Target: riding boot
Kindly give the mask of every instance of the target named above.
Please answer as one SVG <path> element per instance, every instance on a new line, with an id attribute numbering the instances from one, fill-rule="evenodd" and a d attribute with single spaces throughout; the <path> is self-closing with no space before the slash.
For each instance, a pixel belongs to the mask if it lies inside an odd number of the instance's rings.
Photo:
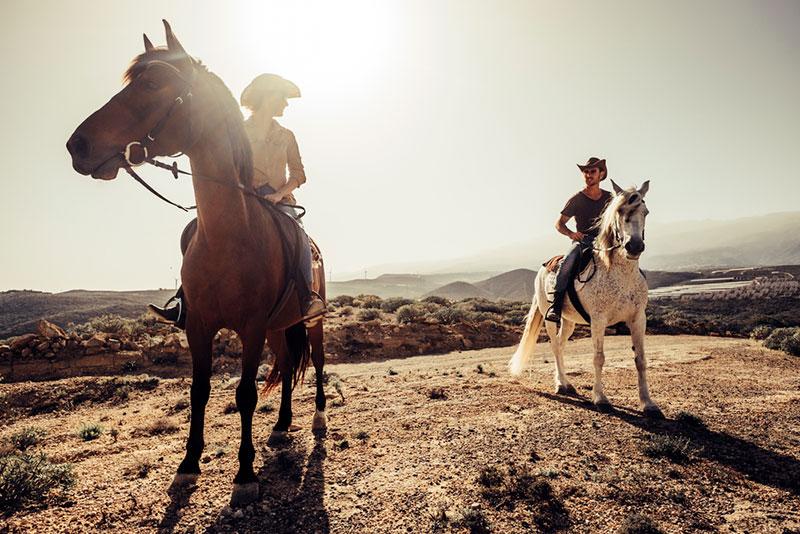
<path id="1" fill-rule="evenodd" d="M 552 322 L 559 323 L 561 320 L 562 309 L 564 301 L 565 295 L 565 291 L 555 292 L 553 303 L 548 309 L 545 315 L 545 320 Z"/>
<path id="2" fill-rule="evenodd" d="M 183 291 L 181 286 L 174 296 L 168 300 L 164 307 L 159 307 L 153 304 L 147 304 L 148 312 L 155 316 L 158 321 L 174 325 L 181 329 L 185 329 L 186 315 L 186 308 L 183 302 Z M 172 306 L 170 306 L 171 303 L 176 303 Z"/>
<path id="3" fill-rule="evenodd" d="M 313 326 L 323 317 L 327 310 L 327 307 L 323 299 L 315 291 L 309 291 L 309 299 L 307 300 L 303 315 L 303 319 L 307 327 Z"/>

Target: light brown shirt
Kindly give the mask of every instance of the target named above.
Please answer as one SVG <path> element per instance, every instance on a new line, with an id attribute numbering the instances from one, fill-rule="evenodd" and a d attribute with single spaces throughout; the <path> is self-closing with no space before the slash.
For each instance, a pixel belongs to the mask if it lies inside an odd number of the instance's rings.
<path id="1" fill-rule="evenodd" d="M 254 168 L 253 184 L 255 188 L 268 184 L 277 191 L 291 180 L 298 187 L 306 182 L 306 178 L 296 139 L 293 133 L 273 119 L 271 128 L 266 134 L 255 126 L 251 120 L 245 121 L 245 127 L 251 146 L 253 156 Z M 283 201 L 292 205 L 297 204 L 294 196 L 290 193 Z"/>

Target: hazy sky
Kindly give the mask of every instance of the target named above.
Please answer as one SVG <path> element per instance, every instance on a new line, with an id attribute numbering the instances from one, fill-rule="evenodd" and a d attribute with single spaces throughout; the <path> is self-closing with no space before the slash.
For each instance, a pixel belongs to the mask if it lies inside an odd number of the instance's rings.
<path id="1" fill-rule="evenodd" d="M 547 233 L 566 199 L 583 184 L 575 164 L 593 154 L 608 158 L 610 175 L 625 186 L 650 178 L 650 224 L 691 219 L 722 219 L 797 209 L 800 181 L 796 175 L 800 150 L 800 1 L 538 2 L 529 1 L 209 2 L 28 2 L 4 0 L 0 9 L 0 56 L 2 60 L 0 155 L 0 289 L 123 289 L 171 287 L 179 269 L 178 236 L 190 217 L 154 198 L 122 172 L 114 182 L 99 182 L 73 172 L 64 144 L 77 125 L 121 88 L 121 75 L 131 58 L 142 51 L 142 31 L 158 45 L 165 42 L 160 18 L 167 18 L 186 49 L 224 79 L 235 95 L 259 72 L 277 72 L 300 85 L 304 97 L 292 101 L 281 122 L 296 133 L 309 179 L 296 196 L 309 210 L 305 225 L 321 245 L 335 279 L 372 265 L 462 256 Z M 164 193 L 181 202 L 192 202 L 191 183 L 148 168 L 142 172 Z"/>

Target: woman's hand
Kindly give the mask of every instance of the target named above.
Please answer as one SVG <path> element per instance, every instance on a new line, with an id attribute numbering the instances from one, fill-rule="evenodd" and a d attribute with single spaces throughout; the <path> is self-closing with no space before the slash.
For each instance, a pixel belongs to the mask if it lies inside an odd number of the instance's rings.
<path id="1" fill-rule="evenodd" d="M 270 194 L 269 194 L 264 197 L 267 200 L 273 204 L 277 204 L 283 200 L 284 196 L 282 193 L 278 192 Z"/>

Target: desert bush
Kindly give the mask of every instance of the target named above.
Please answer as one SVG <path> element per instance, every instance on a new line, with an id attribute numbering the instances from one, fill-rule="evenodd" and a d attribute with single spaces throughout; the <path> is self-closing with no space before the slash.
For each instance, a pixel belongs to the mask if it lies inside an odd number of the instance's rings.
<path id="1" fill-rule="evenodd" d="M 443 297 L 431 295 L 420 300 L 420 302 L 425 303 L 435 304 L 439 306 L 451 306 L 451 301 Z"/>
<path id="2" fill-rule="evenodd" d="M 767 338 L 772 333 L 773 327 L 769 325 L 762 324 L 755 327 L 750 333 L 750 338 L 758 340 L 763 340 Z"/>
<path id="3" fill-rule="evenodd" d="M 265 403 L 260 405 L 256 410 L 260 413 L 270 413 L 276 410 L 272 403 Z"/>
<path id="4" fill-rule="evenodd" d="M 238 413 L 238 409 L 236 403 L 234 402 L 229 402 L 224 406 L 223 410 L 223 414 L 228 415 L 235 413 Z"/>
<path id="5" fill-rule="evenodd" d="M 650 435 L 643 445 L 642 449 L 645 454 L 652 458 L 666 458 L 675 463 L 685 463 L 691 460 L 691 448 L 689 439 L 683 437 L 664 434 L 658 434 L 654 435 Z"/>
<path id="6" fill-rule="evenodd" d="M 618 530 L 618 534 L 663 534 L 664 531 L 650 518 L 647 516 L 642 514 L 634 513 L 634 514 L 627 516 Z"/>
<path id="7" fill-rule="evenodd" d="M 354 299 L 352 296 L 346 295 L 340 295 L 329 299 L 328 298 L 328 303 L 333 305 L 337 307 L 352 306 Z"/>
<path id="8" fill-rule="evenodd" d="M 363 308 L 380 308 L 382 303 L 382 299 L 376 295 L 367 294 L 363 294 L 357 296 L 354 300 L 352 305 Z"/>
<path id="9" fill-rule="evenodd" d="M 382 311 L 389 313 L 395 313 L 400 307 L 414 303 L 411 299 L 399 297 L 394 297 L 383 300 L 380 307 Z"/>
<path id="10" fill-rule="evenodd" d="M 53 493 L 68 491 L 76 483 L 71 464 L 52 464 L 44 454 L 13 454 L 0 458 L 0 509 L 7 511 L 14 510 L 26 505 L 41 504 Z"/>
<path id="11" fill-rule="evenodd" d="M 400 307 L 397 311 L 397 322 L 405 324 L 419 322 L 425 316 L 426 312 L 419 306 L 415 304 L 408 304 Z"/>
<path id="12" fill-rule="evenodd" d="M 800 328 L 775 328 L 763 342 L 764 346 L 771 349 L 784 351 L 792 355 L 800 355 Z"/>
<path id="13" fill-rule="evenodd" d="M 46 436 L 45 430 L 35 427 L 26 427 L 8 437 L 10 445 L 15 449 L 19 451 L 23 451 L 40 443 L 42 439 Z"/>
<path id="14" fill-rule="evenodd" d="M 174 422 L 169 419 L 165 418 L 160 418 L 151 423 L 147 428 L 147 433 L 152 436 L 157 435 L 169 434 L 177 432 L 180 428 Z"/>
<path id="15" fill-rule="evenodd" d="M 342 316 L 344 317 L 351 316 L 353 313 L 353 308 L 350 306 L 346 306 L 342 307 L 339 313 L 341 317 Z"/>
<path id="16" fill-rule="evenodd" d="M 514 326 L 519 326 L 524 324 L 527 316 L 528 310 L 513 309 L 506 312 L 502 320 L 506 324 Z"/>
<path id="17" fill-rule="evenodd" d="M 68 327 L 69 330 L 79 334 L 88 333 L 88 334 L 103 333 L 132 336 L 138 336 L 147 332 L 149 328 L 155 327 L 156 323 L 154 319 L 146 315 L 142 315 L 135 319 L 125 318 L 118 315 L 110 314 L 105 314 L 91 319 L 85 323 Z"/>
<path id="18" fill-rule="evenodd" d="M 369 321 L 376 320 L 381 318 L 381 313 L 379 309 L 375 308 L 365 308 L 360 310 L 356 318 L 360 321 Z"/>
<path id="19" fill-rule="evenodd" d="M 429 398 L 433 400 L 446 400 L 448 397 L 446 391 L 443 387 L 434 387 L 429 390 L 428 393 Z"/>
<path id="20" fill-rule="evenodd" d="M 431 318 L 443 324 L 454 324 L 464 322 L 467 318 L 467 313 L 461 309 L 452 307 L 443 307 L 430 314 Z"/>
<path id="21" fill-rule="evenodd" d="M 78 432 L 78 436 L 84 441 L 90 441 L 99 438 L 103 431 L 102 427 L 100 425 L 92 423 L 93 424 L 86 424 L 81 427 Z"/>
<path id="22" fill-rule="evenodd" d="M 504 474 L 498 467 L 491 465 L 483 468 L 479 474 L 478 479 L 479 484 L 485 487 L 497 487 L 504 481 Z"/>
<path id="23" fill-rule="evenodd" d="M 454 526 L 468 529 L 471 534 L 487 534 L 491 532 L 491 528 L 488 520 L 483 512 L 480 508 L 465 508 L 459 512 L 458 516 L 453 523 Z"/>

